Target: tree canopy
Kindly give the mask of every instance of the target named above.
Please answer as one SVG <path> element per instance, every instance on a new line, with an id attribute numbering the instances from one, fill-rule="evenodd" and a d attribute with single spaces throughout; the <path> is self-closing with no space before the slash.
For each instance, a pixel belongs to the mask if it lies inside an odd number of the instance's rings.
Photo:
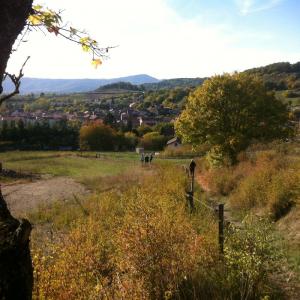
<path id="1" fill-rule="evenodd" d="M 274 93 L 267 91 L 262 81 L 256 76 L 243 73 L 236 73 L 232 75 L 228 74 L 215 76 L 208 80 L 200 87 L 190 94 L 185 108 L 175 123 L 176 133 L 186 142 L 196 145 L 203 143 L 209 143 L 211 151 L 222 156 L 227 155 L 233 164 L 236 160 L 237 154 L 248 146 L 253 139 L 260 140 L 270 140 L 285 137 L 288 131 L 286 126 L 288 119 L 288 112 L 287 107 L 274 97 Z"/>

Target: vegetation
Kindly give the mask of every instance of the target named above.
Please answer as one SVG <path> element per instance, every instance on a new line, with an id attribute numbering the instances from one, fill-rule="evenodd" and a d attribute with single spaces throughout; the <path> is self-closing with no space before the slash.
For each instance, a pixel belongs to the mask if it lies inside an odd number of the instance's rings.
<path id="1" fill-rule="evenodd" d="M 54 126 L 50 127 L 49 123 L 35 123 L 32 125 L 25 126 L 24 122 L 20 119 L 17 123 L 14 123 L 8 127 L 8 123 L 4 121 L 0 130 L 0 150 L 11 149 L 34 149 L 38 150 L 43 149 L 57 149 L 63 147 L 68 147 L 74 149 L 78 148 L 78 138 L 79 124 L 75 122 L 68 122 L 64 120 L 57 122 Z"/>
<path id="2" fill-rule="evenodd" d="M 114 150 L 114 142 L 117 134 L 115 130 L 104 124 L 95 122 L 90 124 L 87 124 L 81 127 L 80 132 L 80 148 L 84 150 L 104 150 L 108 151 L 110 150 Z"/>
<path id="3" fill-rule="evenodd" d="M 299 201 L 300 197 L 299 184 L 300 165 L 299 154 L 299 144 L 295 143 L 284 143 L 274 142 L 270 144 L 257 144 L 252 146 L 238 156 L 239 163 L 234 166 L 224 166 L 216 168 L 210 168 L 205 159 L 198 160 L 198 165 L 200 168 L 201 185 L 216 199 L 225 203 L 228 211 L 227 216 L 231 222 L 240 224 L 240 226 L 245 226 L 240 223 L 247 214 L 251 213 L 265 218 L 274 224 L 273 232 L 280 232 L 281 237 L 285 242 L 285 248 L 290 266 L 287 268 L 291 269 L 291 278 L 290 289 L 296 291 L 299 287 L 299 281 L 296 279 L 300 271 L 300 256 L 299 249 L 300 243 L 299 236 L 294 235 L 299 229 Z"/>
<path id="4" fill-rule="evenodd" d="M 114 84 L 101 89 L 107 95 L 89 102 L 79 96 L 50 97 L 28 97 L 26 105 L 15 101 L 14 105 L 28 112 L 41 110 L 74 112 L 74 104 L 79 106 L 79 111 L 112 110 L 101 122 L 84 123 L 79 130 L 80 125 L 62 122 L 52 127 L 39 123 L 26 127 L 20 122 L 10 127 L 4 124 L 1 131 L 1 141 L 23 147 L 27 145 L 40 148 L 70 145 L 77 146 L 78 140 L 82 150 L 104 151 L 133 149 L 138 144 L 149 150 L 161 150 L 175 129 L 169 118 L 177 115 L 181 108 L 185 108 L 176 124 L 176 132 L 189 144 L 176 151 L 166 150 L 165 156 L 204 154 L 209 149 L 208 162 L 199 161 L 198 168 L 202 165 L 202 172 L 196 176 L 202 186 L 195 191 L 195 210 L 191 213 L 186 207 L 186 193 L 190 184 L 185 172 L 177 164 L 187 162 L 182 160 L 167 161 L 140 165 L 137 153 L 65 152 L 18 152 L 0 153 L 5 168 L 58 176 L 70 176 L 87 186 L 94 193 L 86 198 L 45 204 L 30 213 L 30 220 L 35 223 L 31 252 L 34 264 L 34 299 L 250 299 L 284 299 L 286 291 L 278 284 L 278 276 L 285 276 L 287 267 L 276 232 L 283 225 L 299 212 L 299 161 L 298 154 L 280 144 L 268 149 L 247 148 L 253 140 L 266 142 L 288 137 L 291 131 L 288 123 L 289 111 L 283 102 L 287 99 L 297 99 L 299 95 L 299 64 L 280 63 L 241 74 L 215 76 L 194 91 L 195 85 L 202 84 L 203 79 L 182 79 L 161 81 L 157 84 L 138 87 L 125 83 Z M 62 26 L 60 15 L 39 5 L 32 7 L 32 1 L 25 0 L 20 3 L 13 0 L 3 6 L 3 17 L 0 21 L 0 69 L 0 83 L 4 76 L 6 66 L 14 41 L 24 26 L 44 26 L 48 31 L 72 40 L 81 45 L 82 49 L 93 53 L 93 64 L 96 68 L 109 48 L 102 48 L 84 32 Z M 0 192 L 0 298 L 31 299 L 32 271 L 28 245 L 31 226 L 26 220 L 19 222 L 11 216 Z M 113 110 L 128 108 L 129 103 L 146 112 L 148 116 L 158 115 L 164 122 L 153 127 L 145 126 L 133 129 L 129 119 L 124 127 L 117 124 Z M 224 253 L 220 253 L 217 234 L 218 222 L 213 207 L 214 201 L 208 197 L 210 193 L 231 208 L 229 219 L 236 215 L 240 220 L 226 228 Z M 112 99 L 108 91 L 112 89 L 136 91 L 140 93 L 120 93 L 117 99 Z M 21 70 L 19 77 L 7 74 L 14 82 L 16 89 L 13 93 L 18 93 L 20 79 L 23 75 Z M 285 99 L 277 100 L 271 90 L 276 89 L 276 97 Z M 297 240 L 292 243 L 296 250 L 299 244 Z M 295 261 L 299 261 L 299 254 L 294 254 Z"/>
<path id="5" fill-rule="evenodd" d="M 100 158 L 96 159 L 96 152 L 86 152 L 82 153 L 76 152 L 49 151 L 45 152 L 41 151 L 21 151 L 12 151 L 8 152 L 0 153 L 0 161 L 2 161 L 4 168 L 16 170 L 23 172 L 31 172 L 37 174 L 50 174 L 56 176 L 69 176 L 83 182 L 92 178 L 96 178 L 102 176 L 114 176 L 123 173 L 137 165 L 139 158 L 137 154 L 124 152 L 120 153 L 98 153 Z"/>
<path id="6" fill-rule="evenodd" d="M 177 87 L 184 88 L 195 87 L 202 84 L 205 79 L 206 78 L 175 78 L 177 79 L 173 79 L 163 80 L 157 83 L 148 83 L 141 86 L 147 90 L 153 90 L 168 89 L 179 88 Z"/>
<path id="7" fill-rule="evenodd" d="M 183 141 L 194 145 L 198 145 L 202 143 L 207 143 L 211 146 L 210 155 L 212 162 L 217 161 L 223 161 L 226 156 L 229 158 L 230 163 L 236 163 L 237 155 L 240 151 L 245 150 L 252 140 L 262 140 L 266 141 L 278 138 L 288 137 L 289 132 L 289 128 L 287 127 L 288 115 L 287 107 L 275 98 L 274 94 L 268 93 L 261 80 L 254 76 L 236 73 L 232 75 L 227 74 L 213 77 L 207 81 L 193 93 L 189 96 L 187 105 L 181 115 L 175 124 L 177 134 L 182 137 Z"/>
<path id="8" fill-rule="evenodd" d="M 35 269 L 35 282 L 34 299 L 84 299 L 115 298 L 132 299 L 133 295 L 136 299 L 222 299 L 226 298 L 241 299 L 255 299 L 259 297 L 276 297 L 277 292 L 269 275 L 275 270 L 280 270 L 279 265 L 281 261 L 276 242 L 270 226 L 260 220 L 249 218 L 246 231 L 233 230 L 226 241 L 225 254 L 221 261 L 219 255 L 217 241 L 217 222 L 213 213 L 198 204 L 195 214 L 191 216 L 185 205 L 185 188 L 187 183 L 183 172 L 175 166 L 166 165 L 152 169 L 155 176 L 146 176 L 140 179 L 139 185 L 128 186 L 123 192 L 109 192 L 99 195 L 94 195 L 77 206 L 71 203 L 61 203 L 59 207 L 50 211 L 43 208 L 35 215 L 35 222 L 58 222 L 59 226 L 52 228 L 52 239 L 44 232 L 35 232 L 32 250 Z M 73 216 L 73 222 L 69 223 L 70 211 Z M 63 225 L 64 216 L 67 223 Z M 42 215 L 47 213 L 47 219 Z"/>
<path id="9" fill-rule="evenodd" d="M 132 83 L 126 82 L 119 82 L 115 83 L 109 84 L 99 87 L 96 91 L 116 90 L 135 91 L 140 91 L 142 90 L 139 86 L 131 84 Z"/>
<path id="10" fill-rule="evenodd" d="M 149 132 L 144 135 L 140 142 L 140 146 L 147 150 L 161 150 L 165 147 L 167 140 L 164 136 L 159 134 L 159 132 Z"/>

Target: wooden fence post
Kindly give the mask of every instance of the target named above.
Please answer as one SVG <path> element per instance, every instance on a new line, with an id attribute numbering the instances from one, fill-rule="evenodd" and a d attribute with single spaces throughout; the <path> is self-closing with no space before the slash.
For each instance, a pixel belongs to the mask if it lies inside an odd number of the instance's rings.
<path id="1" fill-rule="evenodd" d="M 191 178 L 191 186 L 189 194 L 189 200 L 190 208 L 191 212 L 193 212 L 195 208 L 194 205 L 194 180 L 196 164 L 194 160 L 192 159 L 190 163 L 189 167 Z"/>
<path id="2" fill-rule="evenodd" d="M 223 254 L 224 252 L 224 204 L 219 204 L 218 208 L 219 218 L 219 245 L 220 253 Z"/>
<path id="3" fill-rule="evenodd" d="M 194 205 L 194 201 L 193 197 L 194 195 L 193 191 L 189 191 L 188 193 L 187 191 L 187 198 L 190 209 L 191 214 L 193 212 L 195 208 Z"/>

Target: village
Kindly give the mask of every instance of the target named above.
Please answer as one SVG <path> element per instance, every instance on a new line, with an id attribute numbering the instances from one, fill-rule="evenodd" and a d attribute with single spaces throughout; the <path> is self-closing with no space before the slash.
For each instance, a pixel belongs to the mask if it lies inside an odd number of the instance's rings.
<path id="1" fill-rule="evenodd" d="M 147 108 L 141 108 L 140 105 L 144 99 L 140 95 L 138 98 L 135 94 L 127 93 L 124 100 L 124 94 L 116 94 L 111 97 L 92 94 L 93 95 L 74 95 L 74 100 L 72 95 L 58 95 L 57 97 L 41 95 L 33 100 L 28 100 L 28 96 L 20 97 L 22 99 L 15 101 L 11 101 L 7 107 L 0 112 L 0 128 L 6 127 L 11 128 L 23 122 L 24 127 L 32 126 L 37 123 L 42 124 L 46 124 L 51 128 L 62 122 L 77 122 L 81 124 L 95 121 L 107 123 L 111 125 L 114 124 L 120 127 L 128 127 L 131 129 L 141 126 L 154 126 L 160 123 L 168 123 L 173 121 L 180 113 L 180 109 L 167 107 L 162 104 L 153 104 Z"/>

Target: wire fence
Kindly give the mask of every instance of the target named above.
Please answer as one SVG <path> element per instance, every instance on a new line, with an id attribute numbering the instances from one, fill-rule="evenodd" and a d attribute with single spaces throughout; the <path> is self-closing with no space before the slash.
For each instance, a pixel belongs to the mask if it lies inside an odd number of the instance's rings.
<path id="1" fill-rule="evenodd" d="M 191 214 L 195 212 L 195 202 L 209 210 L 214 212 L 218 214 L 218 235 L 219 249 L 221 254 L 225 253 L 224 252 L 224 205 L 223 203 L 219 203 L 216 207 L 213 207 L 208 205 L 203 201 L 202 201 L 194 196 L 194 189 L 195 173 L 196 163 L 192 159 L 188 169 L 186 166 L 184 170 L 188 170 L 187 174 L 190 180 L 190 191 L 186 192 L 186 196 L 187 200 L 190 210 Z"/>

